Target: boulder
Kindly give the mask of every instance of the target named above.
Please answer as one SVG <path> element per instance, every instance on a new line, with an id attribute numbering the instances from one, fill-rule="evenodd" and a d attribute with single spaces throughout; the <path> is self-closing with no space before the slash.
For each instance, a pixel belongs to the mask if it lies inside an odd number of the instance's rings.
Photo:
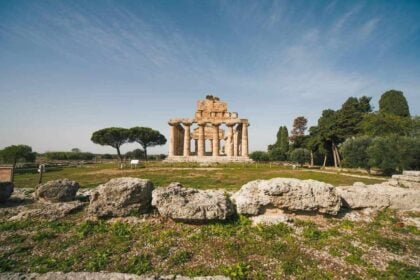
<path id="1" fill-rule="evenodd" d="M 398 187 L 389 184 L 389 182 L 383 182 L 385 183 L 370 185 L 366 185 L 358 183 L 351 186 L 341 186 L 336 188 L 336 191 L 342 199 L 344 208 L 355 209 L 362 209 L 366 208 L 379 209 L 390 208 L 400 210 L 413 210 L 420 209 L 420 190 Z"/>
<path id="2" fill-rule="evenodd" d="M 152 197 L 153 184 L 150 180 L 127 177 L 118 178 L 112 179 L 106 183 L 99 186 L 92 191 L 90 195 L 90 204 L 88 208 L 88 214 L 92 216 L 101 217 L 120 217 L 127 216 L 131 214 L 146 213 L 150 210 L 150 204 Z"/>
<path id="3" fill-rule="evenodd" d="M 403 175 L 393 175 L 391 180 L 388 181 L 389 184 L 398 187 L 410 188 L 415 189 L 419 189 L 420 191 L 420 171 L 403 171 Z"/>
<path id="4" fill-rule="evenodd" d="M 52 221 L 62 218 L 68 215 L 78 211 L 82 209 L 85 205 L 87 204 L 79 201 L 69 201 L 71 202 L 53 203 L 43 203 L 36 206 L 40 208 L 27 207 L 23 207 L 25 206 L 19 207 L 19 212 L 8 220 L 15 220 L 28 219 L 41 218 L 46 219 Z"/>
<path id="5" fill-rule="evenodd" d="M 75 181 L 67 179 L 60 179 L 58 180 L 49 181 L 46 183 L 38 186 L 34 193 L 34 198 L 41 201 L 50 202 L 64 202 L 73 201 L 77 192 L 79 188 L 79 184 Z"/>
<path id="6" fill-rule="evenodd" d="M 153 193 L 152 205 L 157 208 L 159 214 L 177 221 L 196 223 L 218 220 L 225 220 L 235 214 L 234 206 L 224 192 L 220 190 L 200 190 L 183 187 L 180 183 L 172 183 L 167 187 L 156 188 Z"/>
<path id="7" fill-rule="evenodd" d="M 10 197 L 14 190 L 14 184 L 11 182 L 0 182 L 0 202 L 5 202 Z"/>
<path id="8" fill-rule="evenodd" d="M 265 209 L 276 208 L 291 211 L 305 211 L 316 212 L 326 214 L 336 215 L 341 207 L 341 198 L 336 194 L 333 186 L 325 183 L 313 180 L 302 180 L 287 178 L 276 178 L 269 180 L 258 180 L 249 182 L 241 187 L 241 189 L 232 196 L 232 200 L 236 205 L 238 214 L 257 215 L 264 213 Z"/>

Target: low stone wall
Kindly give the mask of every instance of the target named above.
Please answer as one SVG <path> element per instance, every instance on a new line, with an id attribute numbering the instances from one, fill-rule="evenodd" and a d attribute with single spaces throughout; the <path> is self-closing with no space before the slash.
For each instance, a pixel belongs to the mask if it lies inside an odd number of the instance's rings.
<path id="1" fill-rule="evenodd" d="M 324 214 L 340 217 L 341 212 L 366 209 L 371 209 L 375 210 L 387 208 L 401 210 L 420 211 L 420 172 L 407 172 L 381 184 L 367 185 L 358 182 L 351 186 L 341 186 L 337 187 L 321 182 L 313 180 L 302 180 L 291 178 L 276 178 L 268 180 L 257 180 L 249 182 L 241 187 L 237 192 L 228 194 L 223 190 L 201 190 L 183 187 L 180 183 L 172 183 L 167 187 L 154 188 L 153 184 L 150 180 L 127 177 L 115 178 L 91 190 L 81 190 L 62 199 L 57 189 L 63 189 L 78 185 L 77 182 L 62 179 L 48 182 L 35 191 L 36 208 L 28 204 L 26 199 L 19 199 L 28 205 L 15 207 L 16 211 L 8 210 L 7 202 L 3 201 L 6 210 L 15 213 L 10 219 L 41 218 L 59 219 L 88 205 L 86 212 L 86 218 L 104 218 L 134 216 L 142 214 L 148 214 L 157 215 L 177 221 L 189 223 L 204 223 L 212 221 L 224 221 L 240 214 L 255 217 L 269 213 L 278 213 L 283 212 L 305 214 Z M 401 182 L 410 182 L 410 187 L 401 187 Z M 39 199 L 41 190 L 48 195 L 43 195 L 43 199 Z M 271 220 L 288 220 L 275 218 Z"/>

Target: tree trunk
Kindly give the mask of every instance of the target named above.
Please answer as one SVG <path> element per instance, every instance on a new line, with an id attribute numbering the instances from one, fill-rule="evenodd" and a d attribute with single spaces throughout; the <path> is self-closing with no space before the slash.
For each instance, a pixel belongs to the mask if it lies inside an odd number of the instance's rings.
<path id="1" fill-rule="evenodd" d="M 123 159 L 122 161 L 122 158 L 120 151 L 120 148 L 118 147 L 116 147 L 117 153 L 121 163 L 122 163 Z"/>
<path id="2" fill-rule="evenodd" d="M 339 152 L 337 146 L 335 146 L 335 149 L 337 161 L 339 167 L 341 168 L 341 161 Z"/>
<path id="3" fill-rule="evenodd" d="M 311 159 L 310 160 L 310 166 L 313 167 L 314 165 L 314 155 L 312 149 L 310 152 Z"/>
<path id="4" fill-rule="evenodd" d="M 334 167 L 337 168 L 337 160 L 335 150 L 335 145 L 336 144 L 332 143 L 332 151 L 334 162 Z"/>
<path id="5" fill-rule="evenodd" d="M 147 152 L 147 146 L 145 146 L 143 147 L 145 156 L 145 161 L 148 161 Z"/>
<path id="6" fill-rule="evenodd" d="M 325 168 L 326 164 L 327 156 L 327 154 L 325 154 L 324 157 L 323 165 L 322 168 Z"/>

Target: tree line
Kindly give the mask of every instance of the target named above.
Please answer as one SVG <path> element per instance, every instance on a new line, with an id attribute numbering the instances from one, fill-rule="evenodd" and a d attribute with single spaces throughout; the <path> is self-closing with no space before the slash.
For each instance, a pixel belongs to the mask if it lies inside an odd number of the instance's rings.
<path id="1" fill-rule="evenodd" d="M 110 146 L 116 149 L 118 157 L 122 163 L 123 159 L 120 149 L 123 144 L 136 142 L 141 145 L 146 161 L 148 157 L 147 152 L 147 148 L 159 145 L 164 145 L 167 141 L 164 135 L 163 135 L 158 131 L 151 128 L 145 127 L 134 127 L 129 129 L 125 128 L 117 127 L 109 127 L 96 131 L 92 134 L 91 141 L 97 144 L 104 146 Z"/>
<path id="2" fill-rule="evenodd" d="M 367 169 L 378 168 L 388 174 L 405 169 L 420 169 L 420 118 L 417 116 L 411 117 L 408 104 L 402 91 L 392 90 L 383 93 L 379 101 L 379 110 L 375 112 L 370 104 L 371 97 L 363 96 L 359 98 L 353 97 L 348 98 L 338 110 L 327 109 L 323 111 L 315 126 L 310 127 L 307 134 L 307 119 L 303 116 L 297 117 L 294 121 L 290 137 L 286 126 L 281 126 L 277 134 L 277 139 L 275 143 L 268 146 L 268 152 L 259 151 L 250 155 L 254 160 L 263 161 L 273 160 L 278 161 L 291 161 L 301 164 L 308 163 L 312 166 L 319 165 L 323 167 L 330 165 L 337 167 L 358 167 Z"/>
<path id="3" fill-rule="evenodd" d="M 123 162 L 123 157 L 120 150 L 121 146 L 126 143 L 131 143 L 135 142 L 140 144 L 143 149 L 136 149 L 125 154 L 125 157 L 138 159 L 143 158 L 148 159 L 147 148 L 159 145 L 164 145 L 167 140 L 159 131 L 146 127 L 134 127 L 129 129 L 116 127 L 111 127 L 96 131 L 92 134 L 91 141 L 97 144 L 114 147 L 116 149 L 119 160 Z M 5 163 L 15 165 L 19 162 L 34 162 L 38 155 L 42 155 L 48 160 L 91 160 L 95 158 L 95 154 L 87 152 L 82 152 L 79 148 L 74 148 L 70 151 L 54 151 L 46 152 L 43 154 L 38 154 L 32 150 L 32 147 L 25 145 L 12 145 L 0 150 L 0 163 Z M 106 154 L 101 157 L 106 158 L 113 159 L 112 155 Z M 163 155 L 158 155 L 153 157 L 157 159 L 162 159 Z"/>

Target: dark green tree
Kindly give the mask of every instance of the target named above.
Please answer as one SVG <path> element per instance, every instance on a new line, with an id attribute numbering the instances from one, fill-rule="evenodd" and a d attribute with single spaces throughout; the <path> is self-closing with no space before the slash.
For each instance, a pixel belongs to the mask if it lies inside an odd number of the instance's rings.
<path id="1" fill-rule="evenodd" d="M 361 134 L 373 136 L 381 136 L 398 135 L 403 136 L 410 135 L 413 131 L 414 127 L 413 126 L 414 121 L 409 118 L 387 113 L 380 112 L 378 113 L 373 113 L 365 115 L 362 122 L 360 123 L 359 127 Z"/>
<path id="2" fill-rule="evenodd" d="M 147 127 L 134 127 L 129 130 L 130 134 L 129 139 L 130 142 L 135 142 L 139 143 L 142 147 L 144 152 L 146 161 L 147 161 L 147 148 L 150 147 L 158 145 L 164 145 L 167 141 L 164 135 L 160 134 L 160 132 Z"/>
<path id="3" fill-rule="evenodd" d="M 106 128 L 96 131 L 92 134 L 91 141 L 97 144 L 104 146 L 110 146 L 116 149 L 117 151 L 118 157 L 122 163 L 123 159 L 121 155 L 120 148 L 121 146 L 129 141 L 130 132 L 128 129 L 116 127 L 109 127 L 111 128 Z"/>
<path id="4" fill-rule="evenodd" d="M 360 98 L 352 97 L 348 98 L 343 104 L 340 110 L 337 111 L 336 116 L 337 132 L 337 136 L 343 141 L 346 139 L 356 135 L 360 132 L 360 124 L 363 120 L 364 116 L 371 111 L 370 100 L 372 98 L 364 96 Z"/>
<path id="5" fill-rule="evenodd" d="M 410 116 L 409 107 L 406 99 L 404 96 L 402 91 L 392 90 L 390 90 L 384 93 L 383 93 L 379 101 L 379 112 L 382 113 L 392 114 L 397 116 L 404 117 L 408 117 Z"/>
<path id="6" fill-rule="evenodd" d="M 6 147 L 0 151 L 0 158 L 1 156 L 3 162 L 13 164 L 13 166 L 15 166 L 17 162 L 21 160 L 29 162 L 34 162 L 36 158 L 36 153 L 32 151 L 32 147 L 25 145 L 13 145 Z"/>
<path id="7" fill-rule="evenodd" d="M 285 154 L 288 152 L 289 148 L 289 139 L 288 130 L 286 126 L 282 126 L 284 127 L 280 127 L 277 136 L 277 140 L 275 144 L 275 145 L 281 152 Z"/>
<path id="8" fill-rule="evenodd" d="M 343 158 L 343 165 L 346 167 L 359 168 L 357 167 L 368 169 L 370 168 L 369 163 L 369 158 L 367 152 L 368 148 L 372 142 L 372 138 L 368 136 L 362 136 L 360 137 L 347 139 L 342 145 L 340 150 Z"/>
<path id="9" fill-rule="evenodd" d="M 286 160 L 287 158 L 287 153 L 289 149 L 289 143 L 288 130 L 286 126 L 281 126 L 278 131 L 277 135 L 277 139 L 275 143 L 273 145 L 269 145 L 268 148 L 270 160 L 279 161 Z"/>

